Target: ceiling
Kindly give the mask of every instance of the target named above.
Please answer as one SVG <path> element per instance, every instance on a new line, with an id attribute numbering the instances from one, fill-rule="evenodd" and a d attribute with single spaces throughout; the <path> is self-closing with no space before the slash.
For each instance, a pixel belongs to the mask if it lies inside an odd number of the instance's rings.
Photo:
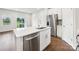
<path id="1" fill-rule="evenodd" d="M 18 11 L 28 13 L 33 13 L 38 12 L 44 9 L 45 8 L 6 8 L 6 9 Z"/>
<path id="2" fill-rule="evenodd" d="M 30 13 L 38 12 L 39 11 L 43 9 L 41 8 L 24 8 L 20 9 L 20 10 Z"/>

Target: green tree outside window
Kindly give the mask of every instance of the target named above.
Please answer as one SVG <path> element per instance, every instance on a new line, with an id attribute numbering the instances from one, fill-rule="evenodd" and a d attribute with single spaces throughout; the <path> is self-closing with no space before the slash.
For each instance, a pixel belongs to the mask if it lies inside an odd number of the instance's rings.
<path id="1" fill-rule="evenodd" d="M 24 18 L 19 18 L 18 16 L 17 21 L 17 28 L 23 28 L 24 26 Z"/>
<path id="2" fill-rule="evenodd" d="M 11 21 L 12 20 L 8 17 L 4 18 L 3 19 L 3 25 L 10 25 Z"/>

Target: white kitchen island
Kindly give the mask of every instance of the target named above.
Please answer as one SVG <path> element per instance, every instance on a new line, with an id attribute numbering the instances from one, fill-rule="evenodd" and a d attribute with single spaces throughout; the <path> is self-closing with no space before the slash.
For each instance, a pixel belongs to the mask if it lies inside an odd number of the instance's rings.
<path id="1" fill-rule="evenodd" d="M 44 28 L 42 29 L 38 29 L 33 27 L 29 27 L 27 28 L 23 28 L 14 30 L 16 37 L 16 50 L 19 51 L 23 51 L 23 42 L 24 38 L 22 38 L 32 34 L 37 33 L 39 34 L 39 51 L 42 51 L 43 50 L 50 44 L 51 40 L 51 30 L 50 32 L 51 28 L 49 27 Z M 28 40 L 27 38 L 26 40 Z"/>

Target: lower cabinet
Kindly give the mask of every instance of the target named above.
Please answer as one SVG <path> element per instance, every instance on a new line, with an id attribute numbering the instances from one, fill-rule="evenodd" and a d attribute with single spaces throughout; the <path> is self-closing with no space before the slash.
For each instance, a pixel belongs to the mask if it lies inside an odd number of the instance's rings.
<path id="1" fill-rule="evenodd" d="M 23 51 L 23 37 L 16 37 L 16 51 Z"/>
<path id="2" fill-rule="evenodd" d="M 50 28 L 46 29 L 40 32 L 40 51 L 44 50 L 50 43 L 51 41 L 51 34 L 50 36 L 51 32 L 50 34 Z"/>
<path id="3" fill-rule="evenodd" d="M 32 51 L 43 51 L 50 43 L 51 42 L 51 28 L 47 28 L 42 30 L 38 33 L 39 35 L 38 36 L 37 35 L 35 35 L 34 34 L 32 35 L 33 37 L 36 36 L 35 38 L 31 39 L 31 41 L 32 43 L 31 44 L 32 44 L 33 50 Z M 23 51 L 24 50 L 24 51 L 31 51 L 28 48 L 30 48 L 28 44 L 30 44 L 27 41 L 25 41 L 27 39 L 28 40 L 28 38 L 31 38 L 31 35 L 27 36 L 24 37 L 24 40 L 23 37 L 18 37 L 18 38 L 16 38 L 16 51 Z M 33 36 L 34 35 L 34 36 Z"/>

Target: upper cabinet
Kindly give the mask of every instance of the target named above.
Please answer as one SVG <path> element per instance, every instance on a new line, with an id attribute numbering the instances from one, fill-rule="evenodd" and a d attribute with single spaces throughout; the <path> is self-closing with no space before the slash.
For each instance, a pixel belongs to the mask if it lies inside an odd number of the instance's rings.
<path id="1" fill-rule="evenodd" d="M 46 21 L 47 23 L 46 19 L 47 21 L 46 15 L 47 17 L 47 9 L 45 9 L 40 11 L 36 13 L 33 13 L 32 16 L 32 26 L 37 27 L 46 27 Z"/>
<path id="2" fill-rule="evenodd" d="M 59 20 L 62 19 L 62 9 L 60 8 L 50 8 L 52 9 L 48 9 L 48 15 L 58 14 L 58 18 Z"/>
<path id="3" fill-rule="evenodd" d="M 62 9 L 60 8 L 57 9 L 58 13 L 58 18 L 59 20 L 62 19 Z"/>
<path id="4" fill-rule="evenodd" d="M 34 27 L 38 27 L 38 14 L 37 13 L 33 13 L 32 16 L 32 26 Z"/>

